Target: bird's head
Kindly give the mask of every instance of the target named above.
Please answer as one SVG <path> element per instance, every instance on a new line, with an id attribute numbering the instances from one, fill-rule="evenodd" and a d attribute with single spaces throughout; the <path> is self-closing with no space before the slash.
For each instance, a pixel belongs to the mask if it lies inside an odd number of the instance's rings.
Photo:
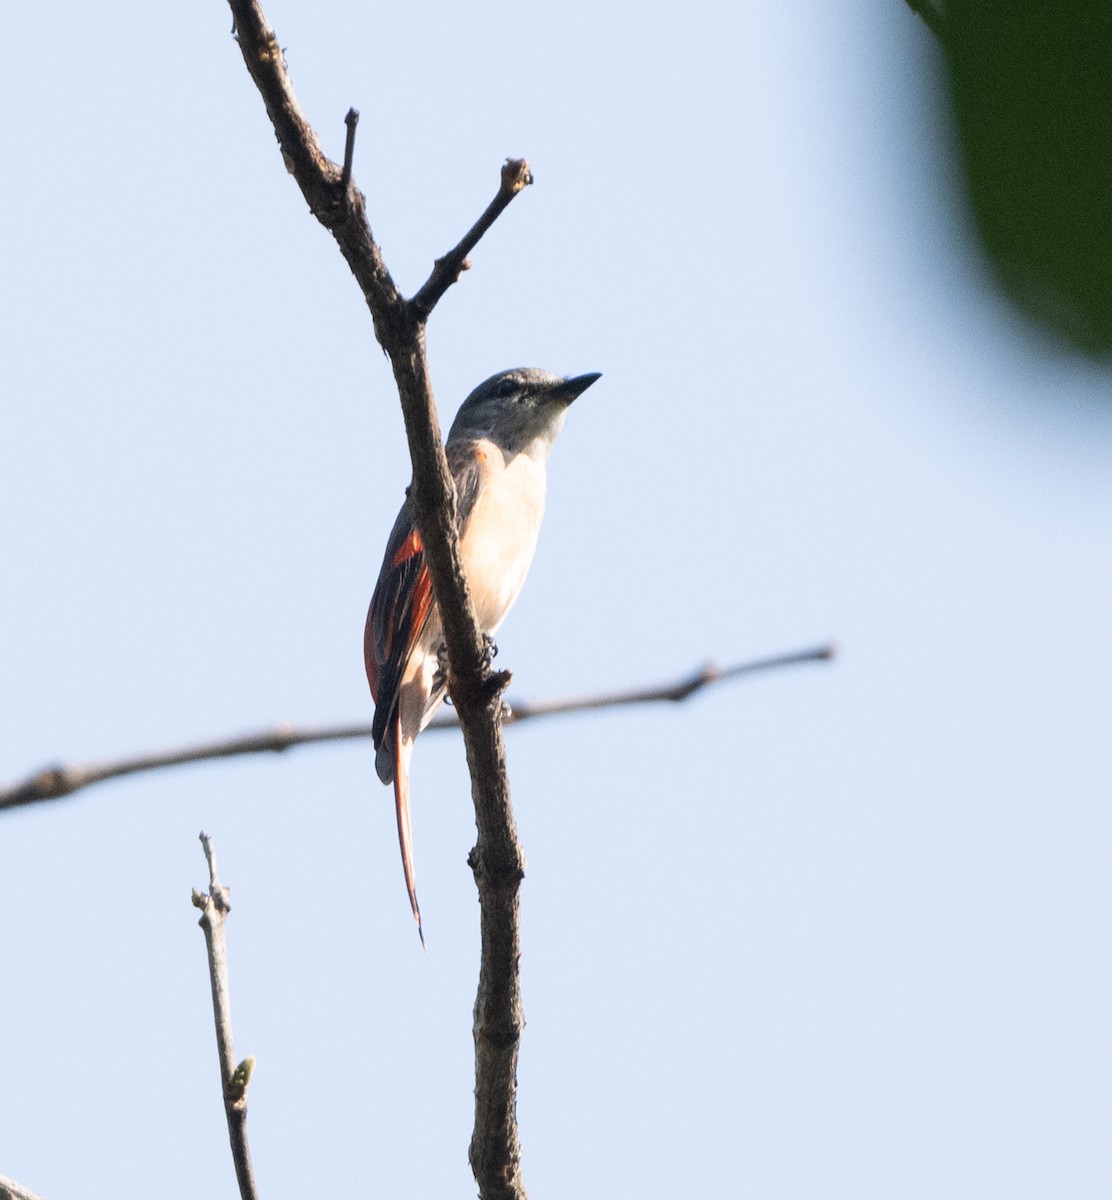
<path id="1" fill-rule="evenodd" d="M 501 372 L 486 380 L 472 391 L 460 408 L 449 432 L 449 440 L 490 439 L 509 456 L 525 453 L 544 462 L 565 418 L 567 409 L 573 400 L 601 376 L 597 373 L 565 378 L 536 368 L 519 368 Z"/>

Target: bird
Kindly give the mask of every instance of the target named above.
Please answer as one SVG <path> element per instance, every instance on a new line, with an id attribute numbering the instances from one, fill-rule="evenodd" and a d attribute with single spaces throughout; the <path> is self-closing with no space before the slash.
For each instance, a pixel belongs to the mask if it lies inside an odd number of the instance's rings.
<path id="1" fill-rule="evenodd" d="M 444 452 L 456 487 L 461 557 L 478 623 L 493 654 L 493 638 L 520 593 L 534 555 L 545 504 L 547 459 L 572 402 L 601 376 L 598 372 L 566 378 L 537 368 L 517 368 L 496 373 L 475 388 L 463 402 L 449 430 Z M 409 790 L 409 769 L 415 740 L 442 702 L 446 692 L 442 624 L 426 563 L 422 541 L 407 504 L 402 506 L 389 537 L 365 624 L 364 651 L 366 671 L 375 708 L 372 729 L 377 775 L 384 784 L 393 784 L 398 835 L 407 893 L 422 945 L 425 937 L 415 888 Z"/>

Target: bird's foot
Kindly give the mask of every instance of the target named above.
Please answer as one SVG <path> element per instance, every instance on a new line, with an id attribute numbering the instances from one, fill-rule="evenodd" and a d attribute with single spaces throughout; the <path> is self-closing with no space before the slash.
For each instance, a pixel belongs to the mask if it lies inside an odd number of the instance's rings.
<path id="1" fill-rule="evenodd" d="M 508 684 L 510 676 L 508 672 L 494 672 L 492 663 L 498 652 L 498 648 L 492 637 L 484 632 L 482 636 L 482 650 L 484 662 L 488 675 L 488 681 L 493 690 L 501 690 Z M 450 667 L 446 644 L 442 642 L 437 645 L 435 652 L 436 666 L 431 683 L 433 691 L 447 689 Z M 446 701 L 450 704 L 451 698 L 446 696 Z"/>
<path id="2" fill-rule="evenodd" d="M 446 644 L 442 642 L 436 648 L 436 658 L 437 664 L 432 681 L 432 688 L 434 692 L 446 688 L 449 672 L 449 662 Z"/>

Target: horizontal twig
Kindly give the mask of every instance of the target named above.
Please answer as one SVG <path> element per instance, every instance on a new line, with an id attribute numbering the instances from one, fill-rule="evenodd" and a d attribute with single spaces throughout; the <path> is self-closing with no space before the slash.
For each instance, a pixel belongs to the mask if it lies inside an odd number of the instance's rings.
<path id="1" fill-rule="evenodd" d="M 125 776 L 203 761 L 263 753 L 279 753 L 298 746 L 371 737 L 370 721 L 317 727 L 300 727 L 286 722 L 266 731 L 100 763 L 55 765 L 42 770 L 0 792 L 0 810 L 65 797 L 94 784 Z M 828 645 L 759 659 L 723 668 L 710 664 L 679 680 L 651 687 L 537 701 L 511 701 L 503 723 L 510 724 L 565 713 L 666 701 L 679 702 L 710 685 L 743 676 L 803 663 L 826 660 L 834 657 L 834 646 Z M 428 730 L 459 727 L 452 713 L 434 719 Z"/>

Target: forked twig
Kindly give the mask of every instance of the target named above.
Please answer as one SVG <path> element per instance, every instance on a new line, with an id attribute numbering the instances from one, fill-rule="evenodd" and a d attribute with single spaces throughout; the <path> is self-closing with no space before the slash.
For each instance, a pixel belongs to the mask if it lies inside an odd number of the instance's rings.
<path id="1" fill-rule="evenodd" d="M 448 684 L 464 736 L 477 828 L 474 873 L 480 901 L 480 977 L 475 1009 L 476 1069 L 476 1117 L 471 1159 L 482 1200 L 524 1199 L 515 1099 L 517 1045 L 524 1020 L 518 992 L 520 948 L 518 889 L 524 861 L 513 818 L 501 728 L 501 693 L 509 677 L 490 669 L 463 568 L 459 545 L 457 498 L 442 444 L 425 348 L 425 324 L 437 301 L 460 274 L 469 251 L 532 176 L 520 160 L 505 169 L 497 197 L 456 248 L 435 265 L 429 282 L 413 300 L 405 300 L 391 277 L 366 217 L 364 198 L 347 172 L 327 159 L 293 92 L 280 44 L 267 23 L 258 0 L 228 0 L 243 59 L 265 103 L 285 160 L 316 217 L 331 231 L 361 289 L 373 319 L 376 337 L 389 357 L 402 406 L 413 472 L 409 503 L 439 609 L 449 663 Z M 491 1036 L 497 1039 L 499 1070 L 489 1070 Z"/>

